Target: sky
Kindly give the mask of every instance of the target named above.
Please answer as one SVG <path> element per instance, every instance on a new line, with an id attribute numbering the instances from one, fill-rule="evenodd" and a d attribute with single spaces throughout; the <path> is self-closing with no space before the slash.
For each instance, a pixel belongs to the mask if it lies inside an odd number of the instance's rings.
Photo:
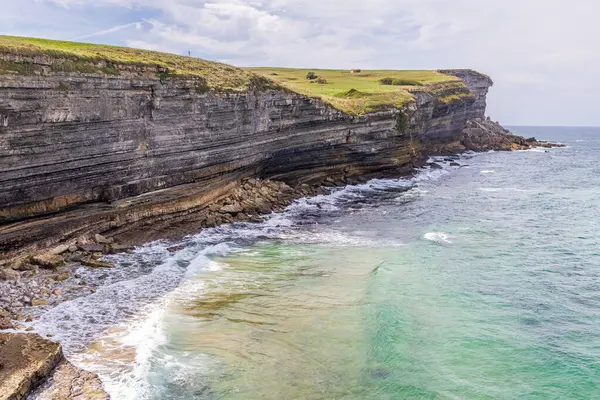
<path id="1" fill-rule="evenodd" d="M 0 34 L 113 44 L 171 52 L 220 61 L 239 66 L 267 66 L 346 69 L 425 69 L 470 68 L 490 75 L 495 83 L 488 98 L 488 115 L 506 125 L 600 126 L 600 50 L 600 1 L 594 0 L 209 0 L 0 0 Z"/>

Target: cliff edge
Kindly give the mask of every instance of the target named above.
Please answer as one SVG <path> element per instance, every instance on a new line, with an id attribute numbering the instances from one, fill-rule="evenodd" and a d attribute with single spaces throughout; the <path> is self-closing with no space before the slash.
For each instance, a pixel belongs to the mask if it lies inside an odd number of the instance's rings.
<path id="1" fill-rule="evenodd" d="M 237 214 L 249 219 L 278 202 L 276 193 L 262 198 L 246 210 L 216 213 L 214 204 L 231 205 L 227 199 L 250 178 L 281 181 L 293 189 L 305 185 L 298 195 L 309 193 L 325 182 L 345 183 L 360 178 L 408 173 L 426 153 L 477 150 L 477 127 L 473 128 L 468 121 L 485 121 L 486 96 L 492 81 L 488 76 L 469 70 L 423 71 L 410 81 L 398 79 L 407 73 L 398 70 L 387 85 L 378 71 L 338 71 L 347 82 L 334 77 L 300 87 L 277 71 L 252 71 L 192 58 L 133 49 L 0 36 L 0 263 L 16 265 L 32 254 L 43 251 L 58 254 L 99 234 L 123 243 L 134 243 L 161 237 L 176 225 L 181 234 L 230 220 Z M 535 144 L 496 129 L 495 135 L 501 135 L 504 141 L 519 148 Z M 370 80 L 376 87 L 347 88 L 331 95 L 318 92 L 351 82 L 355 86 Z M 469 141 L 464 129 L 471 129 Z"/>

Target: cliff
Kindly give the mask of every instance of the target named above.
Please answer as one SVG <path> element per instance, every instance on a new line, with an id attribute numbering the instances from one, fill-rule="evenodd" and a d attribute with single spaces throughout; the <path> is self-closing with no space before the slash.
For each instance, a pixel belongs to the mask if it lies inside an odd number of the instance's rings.
<path id="1" fill-rule="evenodd" d="M 326 180 L 344 182 L 360 177 L 407 173 L 426 151 L 457 151 L 466 149 L 460 138 L 469 120 L 484 118 L 486 95 L 492 81 L 486 76 L 470 70 L 437 71 L 451 82 L 435 82 L 407 89 L 410 99 L 401 106 L 382 104 L 381 111 L 352 116 L 320 98 L 298 93 L 274 81 L 232 67 L 212 66 L 211 75 L 180 72 L 158 64 L 135 65 L 86 58 L 74 60 L 64 53 L 19 53 L 0 46 L 0 65 L 5 65 L 0 81 L 0 260 L 7 261 L 50 248 L 59 253 L 78 240 L 99 233 L 125 241 L 150 240 L 169 227 L 195 221 L 197 227 L 206 226 L 209 206 L 230 194 L 247 177 L 284 181 L 292 186 L 320 184 Z M 214 73 L 229 73 L 228 87 L 218 90 Z"/>

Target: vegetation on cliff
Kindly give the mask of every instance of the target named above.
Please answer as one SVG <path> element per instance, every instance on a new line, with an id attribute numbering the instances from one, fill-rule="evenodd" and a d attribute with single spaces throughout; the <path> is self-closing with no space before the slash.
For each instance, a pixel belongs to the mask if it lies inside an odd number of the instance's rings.
<path id="1" fill-rule="evenodd" d="M 469 94 L 468 89 L 459 78 L 430 70 L 363 70 L 356 72 L 349 70 L 328 70 L 306 69 L 276 68 L 249 68 L 248 70 L 261 75 L 278 83 L 289 90 L 313 97 L 318 97 L 340 110 L 355 115 L 401 107 L 415 98 L 410 91 L 417 90 L 439 96 L 441 101 L 449 101 Z M 314 79 L 307 79 L 312 72 Z"/>
<path id="2" fill-rule="evenodd" d="M 56 72 L 103 73 L 109 75 L 118 75 L 128 70 L 138 67 L 154 69 L 158 78 L 163 79 L 180 76 L 189 76 L 201 78 L 206 83 L 207 89 L 218 90 L 245 90 L 252 86 L 257 84 L 255 75 L 245 70 L 221 63 L 167 53 L 123 47 L 22 37 L 0 36 L 0 54 L 15 56 L 13 61 L 0 60 L 0 74 L 12 74 L 29 75 L 35 73 L 31 58 L 40 63 L 47 63 L 47 67 Z"/>
<path id="3" fill-rule="evenodd" d="M 0 75 L 44 75 L 50 73 L 81 73 L 115 75 L 136 75 L 153 76 L 163 81 L 170 79 L 185 78 L 195 79 L 198 94 L 210 91 L 238 91 L 274 89 L 285 89 L 308 96 L 319 98 L 339 110 L 352 115 L 356 115 L 402 107 L 413 100 L 415 91 L 429 93 L 442 102 L 460 101 L 471 94 L 460 78 L 435 71 L 421 70 L 319 70 L 276 68 L 237 68 L 226 64 L 173 54 L 123 47 L 22 37 L 0 36 Z"/>

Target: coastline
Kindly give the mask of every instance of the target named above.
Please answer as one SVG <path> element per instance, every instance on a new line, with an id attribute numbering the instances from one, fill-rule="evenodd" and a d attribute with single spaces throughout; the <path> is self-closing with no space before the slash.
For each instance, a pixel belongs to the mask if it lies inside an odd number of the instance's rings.
<path id="1" fill-rule="evenodd" d="M 65 258 L 66 264 L 51 269 L 26 267 L 21 273 L 22 277 L 16 283 L 24 290 L 16 295 L 15 299 L 22 295 L 31 299 L 31 303 L 14 309 L 8 308 L 3 311 L 5 327 L 11 324 L 14 329 L 7 332 L 21 332 L 31 330 L 29 326 L 46 310 L 66 301 L 93 294 L 102 284 L 102 280 L 87 282 L 76 272 L 83 268 L 99 271 L 114 267 L 103 257 L 116 249 L 129 250 L 129 246 L 98 235 L 95 242 L 81 244 L 76 248 L 67 249 Z M 366 182 L 366 178 L 356 178 L 349 180 L 337 180 L 331 179 L 318 186 L 303 185 L 293 188 L 282 182 L 263 181 L 252 179 L 243 180 L 230 196 L 209 206 L 211 223 L 209 226 L 197 226 L 175 227 L 170 235 L 165 235 L 164 239 L 181 238 L 190 232 L 198 233 L 200 229 L 236 222 L 262 221 L 261 215 L 282 211 L 299 198 L 316 196 L 327 192 L 327 188 L 333 188 Z M 428 160 L 430 155 L 411 163 L 409 173 L 394 178 L 408 178 L 415 175 L 416 167 L 426 167 L 433 170 L 441 167 L 436 163 Z M 56 385 L 47 390 L 60 391 L 66 384 L 63 377 L 73 375 L 73 372 L 65 374 L 63 368 L 47 374 L 57 376 Z M 444 157 L 447 162 L 459 166 L 458 160 L 463 152 L 450 152 L 446 151 L 442 154 L 431 154 Z M 554 147 L 560 145 L 537 141 L 528 143 L 526 148 L 499 150 L 520 150 L 538 147 Z M 172 253 L 180 249 L 176 246 L 167 249 Z M 40 289 L 37 293 L 29 291 L 32 286 Z M 479 151 L 489 151 L 489 144 Z M 94 383 L 96 378 L 91 375 L 87 377 Z M 86 266 L 80 261 L 85 260 Z"/>

